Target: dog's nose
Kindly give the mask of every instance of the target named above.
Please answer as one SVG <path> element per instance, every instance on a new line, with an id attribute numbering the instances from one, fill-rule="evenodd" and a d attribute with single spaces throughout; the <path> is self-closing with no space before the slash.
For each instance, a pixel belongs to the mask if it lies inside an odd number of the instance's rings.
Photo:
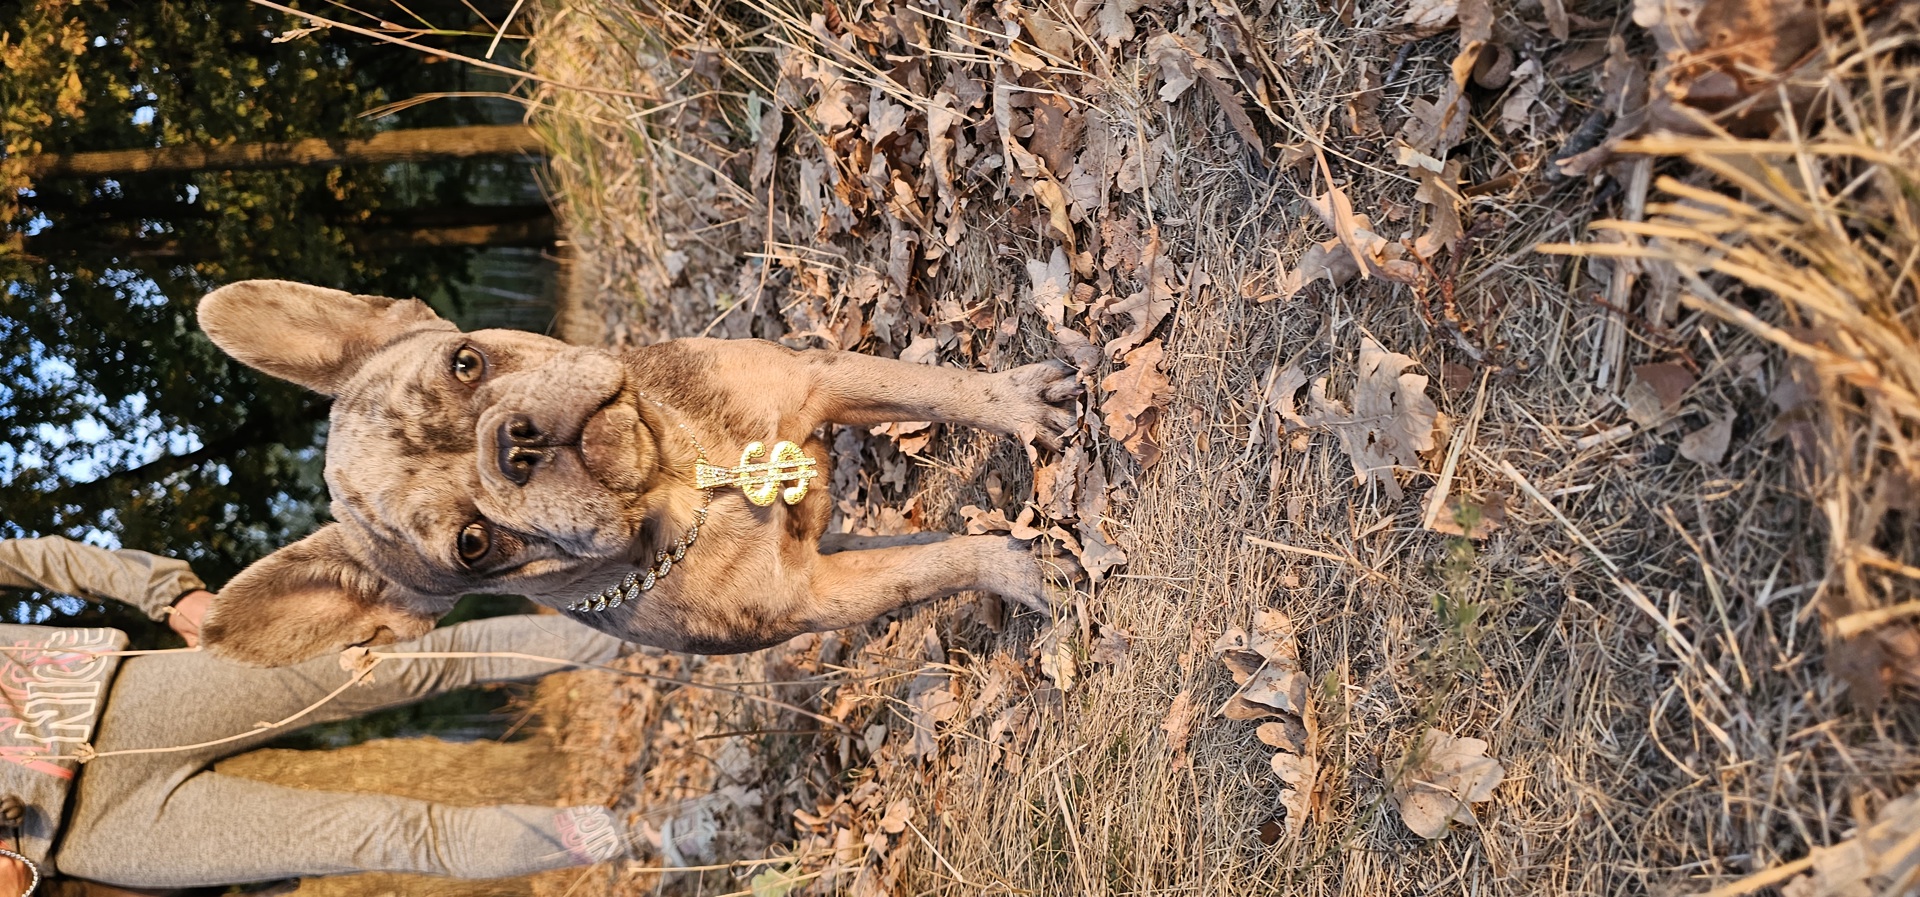
<path id="1" fill-rule="evenodd" d="M 519 412 L 508 417 L 500 426 L 500 442 L 524 446 L 538 445 L 543 434 L 529 415 Z"/>
<path id="2" fill-rule="evenodd" d="M 536 468 L 550 459 L 549 452 L 542 442 L 542 433 L 530 416 L 523 414 L 514 414 L 501 423 L 496 434 L 496 463 L 502 475 L 516 485 L 526 485 Z"/>

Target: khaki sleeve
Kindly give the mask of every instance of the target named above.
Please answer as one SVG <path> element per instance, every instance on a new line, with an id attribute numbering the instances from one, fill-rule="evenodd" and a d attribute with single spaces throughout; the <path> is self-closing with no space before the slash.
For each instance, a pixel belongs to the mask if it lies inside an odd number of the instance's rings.
<path id="1" fill-rule="evenodd" d="M 184 561 L 135 550 L 109 550 L 57 537 L 0 541 L 0 588 L 38 589 L 68 594 L 95 600 L 112 600 L 134 606 L 154 620 L 164 619 L 166 609 L 184 593 L 206 587 Z"/>

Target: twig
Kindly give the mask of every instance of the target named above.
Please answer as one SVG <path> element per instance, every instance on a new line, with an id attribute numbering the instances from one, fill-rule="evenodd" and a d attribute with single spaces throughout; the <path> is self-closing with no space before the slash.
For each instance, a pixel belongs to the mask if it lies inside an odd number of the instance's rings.
<path id="1" fill-rule="evenodd" d="M 1889 607 L 1872 609 L 1849 614 L 1835 621 L 1835 632 L 1843 638 L 1853 638 L 1863 633 L 1898 620 L 1920 615 L 1920 601 L 1907 601 Z"/>
<path id="2" fill-rule="evenodd" d="M 1446 503 L 1463 449 L 1474 440 L 1479 422 L 1483 417 L 1491 368 L 1485 368 L 1483 372 L 1468 425 L 1450 448 L 1447 459 L 1436 483 L 1429 495 L 1427 508 L 1422 524 L 1423 528 L 1433 530 Z"/>
<path id="3" fill-rule="evenodd" d="M 1631 436 L 1635 431 L 1634 425 L 1630 423 L 1624 423 L 1607 430 L 1574 440 L 1574 446 L 1577 451 L 1583 452 L 1596 447 L 1613 443 Z"/>
<path id="4" fill-rule="evenodd" d="M 1627 315 L 1637 274 L 1628 270 L 1631 265 L 1619 264 L 1614 267 L 1608 282 L 1607 303 L 1614 311 L 1605 317 L 1604 329 L 1596 360 L 1595 381 L 1600 388 L 1611 391 L 1617 389 L 1623 364 L 1627 332 Z M 1636 222 L 1644 220 L 1653 159 L 1640 156 L 1631 163 L 1627 191 L 1626 220 Z"/>
<path id="5" fill-rule="evenodd" d="M 494 54 L 500 42 L 504 36 L 507 28 L 524 4 L 525 0 L 516 0 L 514 5 L 503 19 L 496 33 L 485 54 L 485 58 L 490 60 Z"/>
<path id="6" fill-rule="evenodd" d="M 905 824 L 919 839 L 942 866 L 946 868 L 950 875 L 963 886 L 985 889 L 971 882 L 957 870 L 921 831 L 913 823 L 911 819 L 905 819 Z"/>
<path id="7" fill-rule="evenodd" d="M 1247 535 L 1243 537 L 1247 543 L 1279 551 L 1313 557 L 1351 565 L 1366 575 L 1387 583 L 1393 582 L 1383 574 L 1367 566 L 1357 558 L 1350 555 L 1340 555 L 1282 543 Z"/>

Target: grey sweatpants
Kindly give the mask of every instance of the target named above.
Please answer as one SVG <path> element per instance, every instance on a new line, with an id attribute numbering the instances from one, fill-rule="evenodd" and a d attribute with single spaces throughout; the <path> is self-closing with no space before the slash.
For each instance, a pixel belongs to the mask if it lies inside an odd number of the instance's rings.
<path id="1" fill-rule="evenodd" d="M 280 728 L 214 747 L 177 752 L 99 757 L 81 768 L 68 821 L 54 860 L 65 875 L 132 887 L 189 887 L 361 871 L 411 872 L 469 878 L 503 877 L 605 860 L 624 852 L 623 828 L 602 808 L 507 805 L 467 808 L 381 795 L 334 793 L 290 788 L 216 773 L 207 768 L 216 760 L 260 745 L 289 731 Z M 350 674 L 331 656 L 280 669 L 247 668 L 197 653 L 128 657 L 119 671 L 95 734 L 98 751 L 185 745 L 233 735 L 299 711 L 346 682 Z M 315 723 L 344 719 L 473 684 L 535 677 L 559 668 L 554 664 L 487 658 L 387 660 L 373 672 L 373 682 L 352 687 L 306 719 Z M 622 642 L 555 614 L 487 619 L 438 629 L 419 640 L 379 651 L 508 651 L 589 662 L 614 658 Z"/>

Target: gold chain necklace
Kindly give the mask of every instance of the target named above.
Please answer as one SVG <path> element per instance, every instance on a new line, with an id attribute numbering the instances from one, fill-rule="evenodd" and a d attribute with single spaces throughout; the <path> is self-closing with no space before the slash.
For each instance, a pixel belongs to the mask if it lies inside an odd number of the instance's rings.
<path id="1" fill-rule="evenodd" d="M 765 462 L 754 461 L 766 450 L 762 442 L 752 442 L 744 449 L 738 466 L 726 469 L 710 463 L 698 438 L 674 414 L 673 421 L 696 449 L 695 486 L 706 494 L 692 527 L 668 549 L 657 550 L 654 561 L 644 575 L 629 571 L 620 582 L 591 597 L 569 604 L 566 609 L 577 612 L 601 612 L 637 601 L 640 595 L 649 591 L 683 559 L 704 526 L 716 487 L 739 486 L 751 502 L 761 506 L 771 505 L 776 495 L 790 506 L 803 499 L 812 480 L 818 476 L 817 463 L 792 442 L 778 442 Z M 664 413 L 672 413 L 665 404 L 640 392 Z M 781 488 L 788 481 L 795 485 Z"/>

